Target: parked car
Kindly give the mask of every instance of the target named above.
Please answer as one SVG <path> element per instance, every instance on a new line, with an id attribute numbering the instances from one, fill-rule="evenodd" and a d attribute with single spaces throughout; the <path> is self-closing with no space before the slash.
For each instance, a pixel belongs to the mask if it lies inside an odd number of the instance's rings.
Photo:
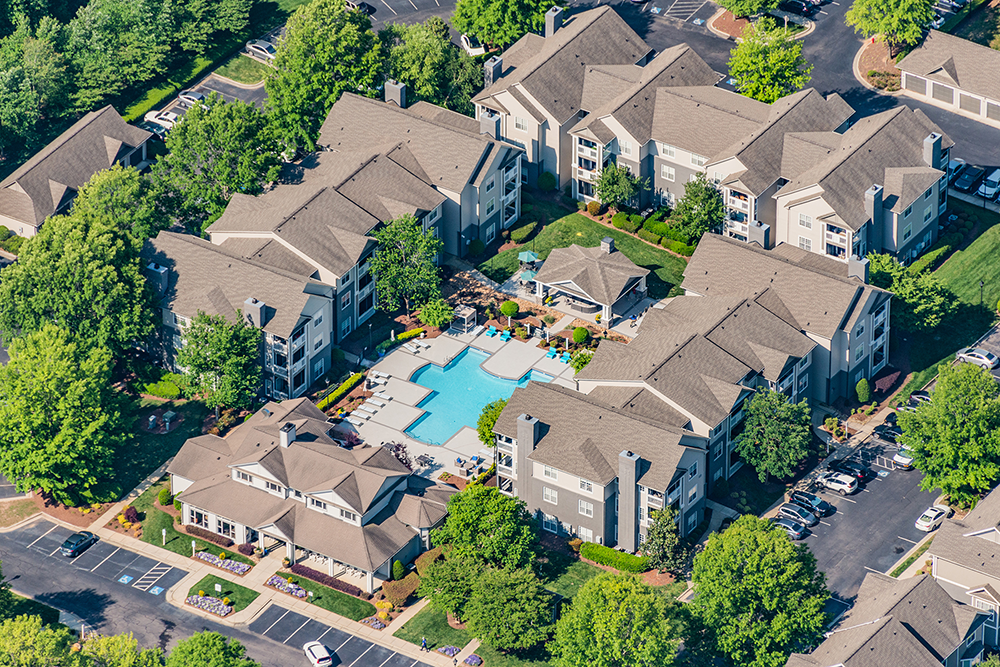
<path id="1" fill-rule="evenodd" d="M 953 183 L 962 172 L 966 166 L 966 161 L 960 158 L 954 158 L 949 161 L 948 168 L 948 174 L 949 182 Z"/>
<path id="2" fill-rule="evenodd" d="M 921 390 L 913 392 L 905 405 L 898 407 L 899 410 L 907 412 L 915 412 L 918 406 L 923 403 L 931 403 L 931 397 L 929 393 Z"/>
<path id="3" fill-rule="evenodd" d="M 251 40 L 246 43 L 246 51 L 251 55 L 260 59 L 270 62 L 274 60 L 276 56 L 276 49 L 271 43 L 261 40 Z"/>
<path id="4" fill-rule="evenodd" d="M 885 425 L 896 426 L 897 422 L 897 416 L 895 412 L 889 412 L 889 414 L 885 417 L 884 421 Z"/>
<path id="5" fill-rule="evenodd" d="M 944 520 L 950 516 L 952 511 L 948 506 L 942 505 L 934 505 L 927 509 L 915 522 L 915 527 L 924 532 L 931 532 L 942 524 Z"/>
<path id="6" fill-rule="evenodd" d="M 956 354 L 956 358 L 961 361 L 977 365 L 988 370 L 995 368 L 1000 364 L 1000 358 L 990 352 L 980 348 L 962 348 Z"/>
<path id="7" fill-rule="evenodd" d="M 176 123 L 180 121 L 180 116 L 176 113 L 164 111 L 154 111 L 156 110 L 145 113 L 144 120 L 151 123 L 159 125 L 168 130 L 173 128 Z"/>
<path id="8" fill-rule="evenodd" d="M 830 515 L 836 512 L 836 508 L 816 495 L 805 491 L 796 490 L 790 493 L 789 501 L 804 508 L 817 517 Z"/>
<path id="9" fill-rule="evenodd" d="M 778 528 L 784 530 L 791 540 L 800 540 L 804 538 L 806 534 L 806 528 L 797 522 L 783 517 L 771 518 L 771 523 Z"/>
<path id="10" fill-rule="evenodd" d="M 367 3 L 358 1 L 358 2 L 351 0 L 346 0 L 345 4 L 347 8 L 360 12 L 365 15 L 370 16 L 374 14 L 376 10 L 373 6 Z"/>
<path id="11" fill-rule="evenodd" d="M 898 438 L 901 434 L 901 429 L 894 424 L 880 424 L 873 429 L 873 432 L 876 437 L 891 444 L 896 444 Z"/>
<path id="12" fill-rule="evenodd" d="M 847 459 L 831 462 L 828 467 L 831 470 L 847 475 L 855 477 L 860 482 L 873 476 L 871 469 L 859 462 Z"/>
<path id="13" fill-rule="evenodd" d="M 159 124 L 144 120 L 136 125 L 140 128 L 154 134 L 153 138 L 157 139 L 162 142 L 164 140 L 168 130 L 163 126 Z"/>
<path id="14" fill-rule="evenodd" d="M 317 641 L 307 642 L 302 648 L 308 660 L 311 667 L 327 667 L 333 664 L 332 657 L 326 647 L 321 643 Z"/>
<path id="15" fill-rule="evenodd" d="M 955 188 L 963 192 L 969 193 L 974 190 L 985 173 L 985 169 L 981 167 L 973 165 L 968 165 L 962 172 L 956 180 L 954 184 Z"/>
<path id="16" fill-rule="evenodd" d="M 929 27 L 936 30 L 942 27 L 947 20 L 946 15 L 936 15 L 934 20 L 929 23 Z"/>
<path id="17" fill-rule="evenodd" d="M 784 11 L 804 16 L 810 16 L 816 12 L 816 7 L 801 0 L 784 0 L 778 4 L 778 8 Z"/>
<path id="18" fill-rule="evenodd" d="M 894 464 L 899 468 L 906 470 L 913 470 L 913 460 L 911 452 L 904 446 L 900 446 L 897 452 L 893 457 Z"/>
<path id="19" fill-rule="evenodd" d="M 778 508 L 778 517 L 787 518 L 807 526 L 812 526 L 819 522 L 817 517 L 807 510 L 794 503 L 786 503 Z"/>
<path id="20" fill-rule="evenodd" d="M 80 531 L 68 537 L 60 547 L 60 551 L 63 556 L 70 558 L 74 558 L 91 546 L 92 544 L 96 543 L 98 539 L 95 534 L 88 531 Z"/>
<path id="21" fill-rule="evenodd" d="M 977 191 L 977 195 L 988 200 L 995 199 L 1000 191 L 1000 167 L 991 172 L 983 181 Z"/>
<path id="22" fill-rule="evenodd" d="M 818 476 L 816 482 L 820 486 L 833 491 L 836 491 L 842 495 L 848 495 L 856 491 L 858 487 L 858 479 L 835 471 L 827 471 Z"/>
<path id="23" fill-rule="evenodd" d="M 204 104 L 206 97 L 203 93 L 193 90 L 183 90 L 178 95 L 179 100 L 187 109 L 197 104 Z"/>
<path id="24" fill-rule="evenodd" d="M 462 34 L 460 38 L 461 46 L 469 56 L 474 57 L 482 55 L 486 53 L 486 49 L 478 40 L 475 36 L 464 34 Z"/>

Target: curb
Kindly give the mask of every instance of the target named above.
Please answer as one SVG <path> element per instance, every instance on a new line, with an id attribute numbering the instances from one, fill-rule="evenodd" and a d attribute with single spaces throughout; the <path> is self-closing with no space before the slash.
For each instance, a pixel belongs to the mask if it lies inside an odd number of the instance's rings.
<path id="1" fill-rule="evenodd" d="M 867 89 L 875 92 L 880 95 L 888 97 L 902 97 L 903 91 L 890 92 L 877 88 L 869 83 L 860 71 L 859 66 L 860 60 L 865 50 L 870 44 L 869 40 L 864 40 L 860 48 L 856 53 L 852 65 L 852 72 L 856 80 Z"/>
<path id="2" fill-rule="evenodd" d="M 714 22 L 723 14 L 727 11 L 725 8 L 720 8 L 717 12 L 706 21 L 706 26 L 713 34 L 729 41 L 735 41 L 733 37 L 728 34 L 721 31 L 714 27 Z"/>

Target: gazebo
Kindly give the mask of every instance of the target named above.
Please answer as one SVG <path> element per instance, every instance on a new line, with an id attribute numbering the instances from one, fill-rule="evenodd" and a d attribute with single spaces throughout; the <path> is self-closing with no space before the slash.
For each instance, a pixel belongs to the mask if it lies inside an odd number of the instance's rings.
<path id="1" fill-rule="evenodd" d="M 474 307 L 466 305 L 459 305 L 453 309 L 453 320 L 451 326 L 457 333 L 468 333 L 474 330 L 477 325 L 477 313 Z"/>

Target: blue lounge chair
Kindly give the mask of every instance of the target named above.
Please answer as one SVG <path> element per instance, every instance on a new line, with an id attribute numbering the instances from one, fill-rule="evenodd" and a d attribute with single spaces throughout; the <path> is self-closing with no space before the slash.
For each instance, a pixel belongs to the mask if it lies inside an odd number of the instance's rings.
<path id="1" fill-rule="evenodd" d="M 550 359 L 555 358 L 558 354 L 557 350 L 553 347 L 550 347 L 548 353 L 547 351 L 546 358 Z"/>
<path id="2" fill-rule="evenodd" d="M 560 361 L 567 364 L 571 362 L 571 356 L 568 352 L 564 352 L 560 358 Z"/>
<path id="3" fill-rule="evenodd" d="M 503 331 L 500 337 L 501 341 L 508 341 L 511 337 L 511 333 L 509 329 Z"/>
<path id="4" fill-rule="evenodd" d="M 488 337 L 493 337 L 497 335 L 499 333 L 495 326 L 491 325 L 490 325 L 489 329 L 485 332 Z"/>

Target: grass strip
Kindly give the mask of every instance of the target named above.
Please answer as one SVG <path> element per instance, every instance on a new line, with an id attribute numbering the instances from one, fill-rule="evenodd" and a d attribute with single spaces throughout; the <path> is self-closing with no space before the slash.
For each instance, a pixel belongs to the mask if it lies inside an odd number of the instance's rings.
<path id="1" fill-rule="evenodd" d="M 259 592 L 250 589 L 236 584 L 215 575 L 207 575 L 189 589 L 189 596 L 198 595 L 202 590 L 207 596 L 216 597 L 220 599 L 229 598 L 231 604 L 236 612 L 243 610 L 259 596 Z M 216 591 L 215 585 L 221 586 L 221 591 Z"/>
<path id="2" fill-rule="evenodd" d="M 897 579 L 911 565 L 923 555 L 928 549 L 933 541 L 933 537 L 925 542 L 910 556 L 890 572 L 890 576 Z"/>

